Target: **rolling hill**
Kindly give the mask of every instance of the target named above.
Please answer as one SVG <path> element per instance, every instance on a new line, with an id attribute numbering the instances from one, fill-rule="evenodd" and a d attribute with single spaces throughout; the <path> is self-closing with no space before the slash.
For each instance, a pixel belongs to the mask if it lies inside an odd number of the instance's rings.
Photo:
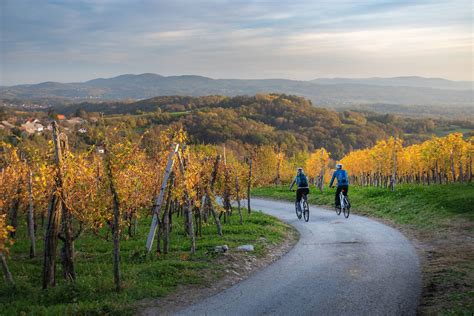
<path id="1" fill-rule="evenodd" d="M 376 103 L 410 105 L 473 105 L 473 90 L 469 88 L 469 82 L 457 82 L 441 79 L 436 79 L 413 77 L 354 79 L 318 79 L 311 81 L 301 81 L 282 79 L 258 79 L 252 80 L 230 79 L 215 79 L 199 76 L 186 75 L 182 76 L 164 76 L 148 73 L 137 75 L 130 74 L 109 78 L 100 78 L 84 82 L 70 83 L 47 82 L 38 84 L 23 85 L 0 87 L 0 99 L 8 99 L 61 98 L 74 100 L 97 99 L 103 100 L 136 99 L 143 99 L 157 96 L 172 95 L 190 96 L 221 95 L 231 96 L 242 95 L 253 95 L 260 92 L 293 94 L 305 97 L 311 100 L 315 105 L 340 107 L 355 104 L 371 104 Z"/>

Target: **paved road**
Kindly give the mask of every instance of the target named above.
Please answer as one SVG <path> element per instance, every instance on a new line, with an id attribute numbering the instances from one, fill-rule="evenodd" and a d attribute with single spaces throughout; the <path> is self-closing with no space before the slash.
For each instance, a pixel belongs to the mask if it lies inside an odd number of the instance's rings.
<path id="1" fill-rule="evenodd" d="M 271 265 L 232 287 L 199 303 L 179 312 L 179 315 L 358 315 L 415 315 L 421 287 L 421 277 L 418 257 L 411 243 L 398 231 L 368 218 L 352 215 L 347 219 L 330 211 L 310 206 L 311 217 L 308 223 L 296 218 L 293 203 L 256 199 L 252 199 L 252 208 L 276 216 L 297 228 L 302 236 L 293 249 L 279 260 Z"/>

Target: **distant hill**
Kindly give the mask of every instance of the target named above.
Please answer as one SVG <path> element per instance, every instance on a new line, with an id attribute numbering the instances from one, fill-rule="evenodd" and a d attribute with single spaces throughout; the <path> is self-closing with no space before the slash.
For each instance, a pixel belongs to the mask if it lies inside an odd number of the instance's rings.
<path id="1" fill-rule="evenodd" d="M 310 81 L 317 84 L 361 84 L 366 85 L 389 86 L 398 86 L 431 88 L 436 89 L 459 90 L 473 90 L 473 81 L 452 81 L 440 78 L 427 78 L 415 76 L 402 76 L 404 77 L 381 78 L 377 77 L 356 79 L 350 78 L 321 78 Z"/>
<path id="2" fill-rule="evenodd" d="M 0 87 L 0 99 L 62 98 L 75 100 L 96 99 L 104 100 L 137 99 L 144 99 L 159 96 L 171 95 L 192 96 L 219 95 L 233 96 L 240 95 L 253 95 L 260 92 L 293 94 L 309 98 L 315 105 L 328 106 L 345 106 L 353 104 L 367 104 L 380 103 L 410 105 L 473 105 L 473 90 L 468 87 L 464 89 L 455 89 L 446 87 L 463 87 L 462 83 L 445 80 L 414 77 L 354 79 L 319 79 L 311 81 L 301 81 L 281 79 L 244 80 L 232 79 L 215 79 L 199 76 L 164 76 L 147 73 L 138 75 L 129 74 L 107 79 L 100 78 L 80 83 L 64 83 L 48 82 L 37 84 L 6 87 Z"/>

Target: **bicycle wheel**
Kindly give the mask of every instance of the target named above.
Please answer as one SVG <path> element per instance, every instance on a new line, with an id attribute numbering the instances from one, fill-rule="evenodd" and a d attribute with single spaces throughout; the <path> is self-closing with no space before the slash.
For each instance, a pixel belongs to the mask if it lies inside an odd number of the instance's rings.
<path id="1" fill-rule="evenodd" d="M 301 206 L 299 202 L 295 202 L 295 206 L 296 214 L 298 219 L 301 219 L 302 215 L 302 213 Z"/>
<path id="2" fill-rule="evenodd" d="M 344 217 L 347 218 L 349 217 L 350 211 L 350 204 L 347 199 L 348 198 L 345 198 L 345 202 L 344 204 L 346 205 L 343 210 L 344 212 Z"/>
<path id="3" fill-rule="evenodd" d="M 335 210 L 336 210 L 336 214 L 339 215 L 341 214 L 341 207 L 336 207 Z"/>
<path id="4" fill-rule="evenodd" d="M 307 223 L 309 220 L 309 206 L 306 199 L 304 199 L 303 202 L 303 213 L 304 219 Z"/>

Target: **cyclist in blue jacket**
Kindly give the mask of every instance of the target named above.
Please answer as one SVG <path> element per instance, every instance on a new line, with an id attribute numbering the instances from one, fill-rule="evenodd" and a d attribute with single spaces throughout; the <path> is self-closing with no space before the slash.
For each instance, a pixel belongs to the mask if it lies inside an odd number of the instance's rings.
<path id="1" fill-rule="evenodd" d="M 332 189 L 334 180 L 337 179 L 337 187 L 335 197 L 335 202 L 336 208 L 340 208 L 340 201 L 339 196 L 342 190 L 345 196 L 347 196 L 349 184 L 349 179 L 347 171 L 342 169 L 342 165 L 337 163 L 336 167 L 336 171 L 334 172 L 329 185 Z"/>
<path id="2" fill-rule="evenodd" d="M 308 179 L 304 173 L 303 168 L 299 167 L 297 170 L 297 174 L 295 178 L 292 182 L 290 186 L 290 192 L 295 184 L 297 185 L 296 197 L 296 201 L 300 203 L 303 194 L 309 195 L 309 183 Z"/>

